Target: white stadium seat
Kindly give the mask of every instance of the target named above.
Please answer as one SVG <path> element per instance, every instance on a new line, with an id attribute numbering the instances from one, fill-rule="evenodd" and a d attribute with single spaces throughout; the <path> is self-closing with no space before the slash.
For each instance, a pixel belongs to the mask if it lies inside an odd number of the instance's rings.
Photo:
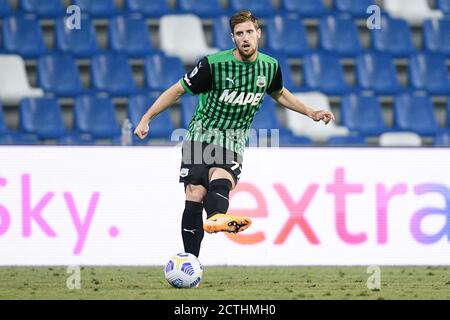
<path id="1" fill-rule="evenodd" d="M 182 15 L 165 15 L 160 20 L 159 36 L 161 48 L 167 55 L 179 57 L 185 64 L 192 65 L 196 64 L 201 58 L 207 54 L 213 53 L 219 51 L 215 48 L 208 47 L 204 32 L 202 26 L 201 18 L 191 14 L 184 14 Z"/>
<path id="2" fill-rule="evenodd" d="M 384 0 L 383 3 L 384 8 L 392 17 L 397 18 L 401 18 L 407 20 L 411 24 L 418 25 L 422 24 L 425 20 L 430 19 L 435 19 L 443 17 L 443 13 L 439 10 L 432 10 L 429 5 L 427 0 Z"/>
<path id="3" fill-rule="evenodd" d="M 345 136 L 349 135 L 349 131 L 346 127 L 338 126 L 333 122 L 331 122 L 326 126 L 323 121 L 316 122 L 309 118 L 286 108 L 287 126 L 297 135 L 301 135 L 306 136 L 314 141 L 323 143 L 333 136 Z M 305 93 L 293 93 L 299 100 L 317 110 L 331 110 L 330 104 L 327 96 L 320 92 L 309 92 Z"/>
<path id="4" fill-rule="evenodd" d="M 0 101 L 4 104 L 18 104 L 22 98 L 29 97 L 42 97 L 44 94 L 43 90 L 31 87 L 28 81 L 24 60 L 19 55 L 0 55 Z"/>
<path id="5" fill-rule="evenodd" d="M 379 146 L 386 147 L 418 147 L 422 146 L 422 142 L 420 137 L 418 134 L 411 132 L 387 132 L 380 135 L 379 142 Z"/>

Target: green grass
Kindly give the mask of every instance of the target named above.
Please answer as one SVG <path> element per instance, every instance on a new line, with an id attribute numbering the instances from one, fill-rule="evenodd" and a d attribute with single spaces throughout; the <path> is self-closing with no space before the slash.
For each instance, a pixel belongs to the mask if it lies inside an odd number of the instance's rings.
<path id="1" fill-rule="evenodd" d="M 398 267 L 381 267 L 381 290 L 369 290 L 365 284 L 370 275 L 366 273 L 366 267 L 242 267 L 236 266 L 220 267 L 206 266 L 203 280 L 198 288 L 190 289 L 172 289 L 164 278 L 162 267 L 81 267 L 81 289 L 69 290 L 65 284 L 69 275 L 64 267 L 0 267 L 0 299 L 175 299 L 200 299 L 204 300 L 243 299 L 255 300 L 304 299 L 450 299 L 450 267 L 439 266 L 435 267 L 416 267 L 412 266 Z"/>

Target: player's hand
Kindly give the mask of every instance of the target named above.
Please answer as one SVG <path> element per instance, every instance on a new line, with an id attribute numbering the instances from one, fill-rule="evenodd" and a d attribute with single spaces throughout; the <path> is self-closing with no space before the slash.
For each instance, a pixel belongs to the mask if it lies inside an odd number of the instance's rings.
<path id="1" fill-rule="evenodd" d="M 134 134 L 142 140 L 148 135 L 149 129 L 149 122 L 144 119 L 141 119 L 141 120 L 137 126 L 134 131 Z"/>
<path id="2" fill-rule="evenodd" d="M 332 112 L 328 111 L 320 110 L 321 111 L 316 111 L 312 114 L 311 118 L 316 122 L 321 120 L 324 121 L 325 124 L 328 124 L 331 120 L 335 121 L 335 118 Z"/>

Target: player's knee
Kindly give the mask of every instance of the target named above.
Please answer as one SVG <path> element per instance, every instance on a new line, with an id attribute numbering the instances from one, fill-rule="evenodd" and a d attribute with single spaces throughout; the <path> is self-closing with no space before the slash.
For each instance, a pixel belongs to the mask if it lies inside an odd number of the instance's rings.
<path id="1" fill-rule="evenodd" d="M 195 185 L 188 185 L 186 188 L 186 200 L 190 201 L 197 202 L 201 203 L 206 195 L 207 194 L 207 190 L 203 186 Z"/>

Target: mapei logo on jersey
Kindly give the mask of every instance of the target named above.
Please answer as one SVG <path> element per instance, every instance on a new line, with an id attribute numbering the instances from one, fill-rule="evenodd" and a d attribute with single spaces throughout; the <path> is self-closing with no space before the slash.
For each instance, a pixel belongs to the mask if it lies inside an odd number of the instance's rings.
<path id="1" fill-rule="evenodd" d="M 257 94 L 250 92 L 248 93 L 242 92 L 238 94 L 238 91 L 229 91 L 231 90 L 225 89 L 218 101 L 228 103 L 235 105 L 244 105 L 251 104 L 252 106 L 256 106 L 261 101 L 264 96 L 264 93 L 255 93 Z"/>
<path id="2" fill-rule="evenodd" d="M 266 78 L 263 74 L 263 76 L 258 76 L 256 81 L 256 85 L 261 88 L 266 86 L 267 80 L 266 82 Z"/>

